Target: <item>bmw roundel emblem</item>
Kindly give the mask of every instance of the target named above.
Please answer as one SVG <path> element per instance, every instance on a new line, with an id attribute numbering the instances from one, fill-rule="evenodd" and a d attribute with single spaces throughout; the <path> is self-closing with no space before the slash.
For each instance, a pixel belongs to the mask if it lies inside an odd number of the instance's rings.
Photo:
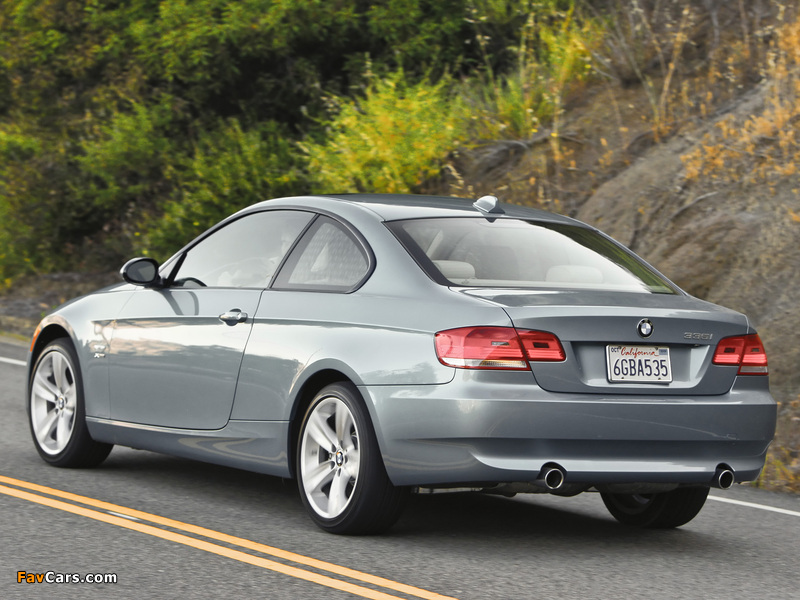
<path id="1" fill-rule="evenodd" d="M 638 334 L 643 338 L 647 338 L 651 336 L 653 332 L 654 328 L 652 322 L 648 319 L 643 319 L 638 323 L 637 330 Z"/>

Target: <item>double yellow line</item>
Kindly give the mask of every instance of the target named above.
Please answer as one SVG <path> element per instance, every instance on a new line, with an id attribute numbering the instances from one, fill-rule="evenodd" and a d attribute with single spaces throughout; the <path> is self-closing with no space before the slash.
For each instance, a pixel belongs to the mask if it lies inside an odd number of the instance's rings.
<path id="1" fill-rule="evenodd" d="M 374 600 L 396 600 L 402 597 L 390 594 L 377 588 L 427 600 L 454 600 L 453 598 L 362 572 L 208 529 L 87 497 L 0 475 L 0 493 L 160 538 L 320 585 Z M 372 586 L 368 587 L 274 560 L 208 541 L 213 540 L 284 561 Z M 149 525 L 144 522 L 160 526 Z"/>

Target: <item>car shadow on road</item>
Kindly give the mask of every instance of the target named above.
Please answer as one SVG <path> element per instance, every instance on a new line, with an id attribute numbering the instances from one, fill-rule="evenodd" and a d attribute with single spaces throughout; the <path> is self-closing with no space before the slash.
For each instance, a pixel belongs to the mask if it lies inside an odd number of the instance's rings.
<path id="1" fill-rule="evenodd" d="M 206 494 L 207 500 L 245 502 L 252 499 L 263 503 L 265 495 L 269 495 L 272 502 L 284 505 L 293 505 L 296 494 L 296 487 L 293 481 L 228 467 L 144 451 L 116 447 L 110 457 L 99 467 L 92 471 L 105 479 L 122 482 L 134 482 L 156 488 L 167 493 L 180 494 L 189 490 L 194 494 Z"/>
<path id="2" fill-rule="evenodd" d="M 606 513 L 599 494 L 587 493 L 575 498 L 558 498 L 536 494 L 517 496 L 513 498 L 476 493 L 412 496 L 404 514 L 391 532 L 392 536 L 405 537 L 446 539 L 456 538 L 463 542 L 500 537 L 506 541 L 523 545 L 528 542 L 550 546 L 573 546 L 582 542 L 599 543 L 607 547 L 630 547 L 633 551 L 644 546 L 656 547 L 661 551 L 686 552 L 686 542 L 691 540 L 693 548 L 713 547 L 714 542 L 704 533 L 693 530 L 691 524 L 679 529 L 641 529 L 621 525 Z"/>
<path id="3" fill-rule="evenodd" d="M 546 495 L 520 495 L 513 498 L 477 493 L 455 493 L 428 495 L 411 495 L 404 511 L 397 523 L 384 536 L 422 540 L 456 538 L 465 540 L 501 537 L 508 540 L 558 540 L 569 543 L 600 539 L 609 544 L 622 544 L 648 542 L 680 543 L 697 534 L 691 530 L 691 525 L 678 530 L 643 530 L 622 526 L 606 513 L 598 494 L 587 493 L 575 498 L 557 498 Z M 295 481 L 142 451 L 119 449 L 95 473 L 110 483 L 143 485 L 173 496 L 190 496 L 199 503 L 222 504 L 244 513 L 269 509 L 270 513 L 302 528 L 316 529 L 305 514 Z"/>
<path id="4" fill-rule="evenodd" d="M 569 509 L 569 499 L 564 499 L 564 507 L 555 507 L 537 503 L 535 498 L 517 496 L 513 498 L 477 493 L 458 493 L 424 496 L 412 496 L 401 522 L 397 527 L 398 531 L 425 532 L 435 531 L 441 534 L 451 534 L 456 531 L 464 531 L 466 527 L 475 535 L 503 531 L 512 536 L 545 535 L 552 533 L 582 535 L 589 533 L 606 533 L 620 530 L 619 525 L 609 518 L 599 518 Z"/>

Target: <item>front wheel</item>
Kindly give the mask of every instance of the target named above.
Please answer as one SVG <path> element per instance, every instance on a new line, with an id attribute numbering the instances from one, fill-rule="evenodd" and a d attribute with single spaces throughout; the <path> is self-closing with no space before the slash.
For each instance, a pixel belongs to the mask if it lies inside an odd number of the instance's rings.
<path id="1" fill-rule="evenodd" d="M 58 339 L 47 345 L 36 361 L 29 385 L 28 410 L 29 422 L 34 443 L 40 456 L 51 465 L 62 467 L 91 467 L 101 463 L 111 451 L 112 445 L 94 441 L 90 436 L 86 425 L 83 386 L 76 355 L 70 341 Z"/>
<path id="2" fill-rule="evenodd" d="M 302 500 L 310 516 L 319 527 L 331 533 L 356 535 L 380 533 L 388 528 L 398 519 L 409 490 L 393 486 L 386 473 L 369 417 L 358 390 L 351 383 L 338 383 L 326 387 L 314 398 L 304 417 L 299 434 L 297 458 L 298 484 Z"/>
<path id="3" fill-rule="evenodd" d="M 614 518 L 626 525 L 644 528 L 674 528 L 685 524 L 692 520 L 701 510 L 709 493 L 709 487 L 685 487 L 662 493 L 644 494 L 624 494 L 602 493 L 601 497 L 605 505 Z"/>

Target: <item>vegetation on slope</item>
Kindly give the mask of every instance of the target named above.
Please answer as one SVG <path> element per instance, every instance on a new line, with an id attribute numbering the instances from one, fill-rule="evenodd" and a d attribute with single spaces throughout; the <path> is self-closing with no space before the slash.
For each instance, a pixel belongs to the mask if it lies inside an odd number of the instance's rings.
<path id="1" fill-rule="evenodd" d="M 630 131 L 659 140 L 671 135 L 682 120 L 707 113 L 763 75 L 778 13 L 766 13 L 760 3 L 659 0 L 465 0 L 303 1 L 259 0 L 137 0 L 121 3 L 104 0 L 9 0 L 0 10 L 0 283 L 27 272 L 106 267 L 135 252 L 163 257 L 226 214 L 262 198 L 312 191 L 451 191 L 469 193 L 481 185 L 464 161 L 489 141 L 504 140 L 543 150 L 527 179 L 511 183 L 511 201 L 543 203 L 570 213 L 597 183 L 623 166 L 615 155 Z M 567 127 L 571 106 L 604 86 L 645 90 L 648 106 L 632 125 L 621 123 L 615 139 L 598 138 L 603 150 L 593 156 L 578 151 Z"/>
<path id="2" fill-rule="evenodd" d="M 106 264 L 134 251 L 148 250 L 162 256 L 221 216 L 258 199 L 311 189 L 306 159 L 295 142 L 324 139 L 330 97 L 354 98 L 364 86 L 399 69 L 411 87 L 426 79 L 435 90 L 481 66 L 502 72 L 513 63 L 511 49 L 531 8 L 520 0 L 413 0 L 367 3 L 357 0 L 243 0 L 137 0 L 121 3 L 104 0 L 8 0 L 0 10 L 0 282 L 21 273 Z M 555 15 L 561 1 L 542 2 L 543 9 Z M 483 43 L 475 42 L 478 21 Z M 142 230 L 155 232 L 152 237 L 136 235 Z"/>

